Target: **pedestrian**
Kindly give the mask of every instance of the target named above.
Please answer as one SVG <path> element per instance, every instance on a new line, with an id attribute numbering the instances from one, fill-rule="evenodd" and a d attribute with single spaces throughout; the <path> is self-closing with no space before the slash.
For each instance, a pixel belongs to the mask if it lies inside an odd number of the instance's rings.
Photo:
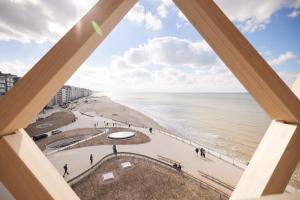
<path id="1" fill-rule="evenodd" d="M 152 128 L 150 126 L 149 131 L 151 134 L 152 132 Z"/>
<path id="2" fill-rule="evenodd" d="M 66 174 L 69 175 L 68 168 L 67 164 L 65 164 L 63 168 L 64 168 L 64 172 L 63 176 L 64 178 Z"/>
<path id="3" fill-rule="evenodd" d="M 200 151 L 201 158 L 203 155 L 203 148 L 201 146 Z"/>
<path id="4" fill-rule="evenodd" d="M 174 163 L 173 166 L 176 170 L 178 168 L 177 163 Z"/>
<path id="5" fill-rule="evenodd" d="M 178 164 L 177 168 L 180 173 L 182 168 L 181 166 L 182 165 Z"/>
<path id="6" fill-rule="evenodd" d="M 204 159 L 205 157 L 205 149 L 203 149 L 203 154 L 202 152 Z"/>
<path id="7" fill-rule="evenodd" d="M 112 149 L 113 147 L 113 153 L 116 154 L 117 154 L 117 149 L 115 144 L 114 143 Z"/>
<path id="8" fill-rule="evenodd" d="M 199 149 L 200 148 L 196 148 L 195 151 L 198 157 Z"/>
<path id="9" fill-rule="evenodd" d="M 130 129 L 130 124 L 128 124 L 128 125 Z"/>
<path id="10" fill-rule="evenodd" d="M 90 163 L 92 166 L 93 162 L 93 156 L 94 155 L 90 154 Z"/>

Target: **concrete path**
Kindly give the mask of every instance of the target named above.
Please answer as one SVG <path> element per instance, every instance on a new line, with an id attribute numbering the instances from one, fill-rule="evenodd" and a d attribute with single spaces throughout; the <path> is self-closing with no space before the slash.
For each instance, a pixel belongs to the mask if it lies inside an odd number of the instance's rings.
<path id="1" fill-rule="evenodd" d="M 183 167 L 183 170 L 196 177 L 208 183 L 221 190 L 230 196 L 231 191 L 227 188 L 220 185 L 204 177 L 198 172 L 199 170 L 231 186 L 235 186 L 242 174 L 243 170 L 229 163 L 209 154 L 206 154 L 206 159 L 196 155 L 193 146 L 177 140 L 158 131 L 154 131 L 151 135 L 147 129 L 135 127 L 131 127 L 140 130 L 149 136 L 151 140 L 149 143 L 134 145 L 118 145 L 117 147 L 118 151 L 131 152 L 146 155 L 158 159 L 158 156 L 162 156 L 180 162 Z M 60 173 L 63 174 L 63 167 L 67 162 L 70 175 L 66 176 L 64 180 L 69 180 L 91 167 L 89 159 L 91 153 L 94 158 L 94 164 L 106 155 L 112 152 L 112 145 L 100 145 L 98 146 L 92 146 L 62 151 L 48 156 L 49 159 Z M 86 116 L 79 116 L 79 114 L 75 112 L 76 115 L 82 119 L 77 120 L 79 124 L 73 127 L 64 128 L 66 129 L 79 127 L 82 121 L 86 120 Z M 92 121 L 97 120 L 95 121 L 101 120 L 95 116 Z M 95 124 L 90 122 L 85 124 L 85 126 Z"/>

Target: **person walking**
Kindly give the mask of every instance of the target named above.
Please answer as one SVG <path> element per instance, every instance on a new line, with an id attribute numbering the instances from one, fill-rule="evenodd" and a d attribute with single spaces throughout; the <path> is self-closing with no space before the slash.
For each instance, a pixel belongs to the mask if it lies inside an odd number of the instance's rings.
<path id="1" fill-rule="evenodd" d="M 200 151 L 201 158 L 203 155 L 203 148 L 201 146 Z"/>
<path id="2" fill-rule="evenodd" d="M 177 169 L 180 173 L 182 169 L 182 168 L 180 164 L 180 162 L 177 167 Z"/>
<path id="3" fill-rule="evenodd" d="M 115 144 L 113 144 L 113 148 L 112 146 L 113 152 L 115 154 L 117 154 L 117 149 Z"/>
<path id="4" fill-rule="evenodd" d="M 63 168 L 64 168 L 64 172 L 63 176 L 64 178 L 66 174 L 69 175 L 68 168 L 67 164 L 65 164 Z"/>
<path id="5" fill-rule="evenodd" d="M 204 148 L 202 153 L 204 158 L 205 158 L 205 150 Z"/>
<path id="6" fill-rule="evenodd" d="M 94 155 L 90 154 L 90 163 L 92 166 L 93 162 L 93 156 Z"/>
<path id="7" fill-rule="evenodd" d="M 196 148 L 195 151 L 198 157 L 199 149 L 200 148 Z"/>

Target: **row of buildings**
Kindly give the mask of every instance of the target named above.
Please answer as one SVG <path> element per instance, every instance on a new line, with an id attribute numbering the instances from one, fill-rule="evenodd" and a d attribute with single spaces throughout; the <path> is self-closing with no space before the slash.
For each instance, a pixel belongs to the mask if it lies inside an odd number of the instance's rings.
<path id="1" fill-rule="evenodd" d="M 9 91 L 20 78 L 20 77 L 17 76 L 9 73 L 2 73 L 0 70 L 0 96 L 4 95 L 7 91 Z"/>
<path id="2" fill-rule="evenodd" d="M 71 101 L 75 100 L 82 97 L 88 96 L 92 94 L 92 91 L 88 89 L 65 85 L 65 86 L 62 87 L 50 101 L 47 105 L 49 108 L 49 106 L 60 105 L 64 105 Z M 11 89 L 14 85 L 21 77 L 8 73 L 2 73 L 0 70 L 0 96 L 4 95 L 7 91 Z"/>
<path id="3" fill-rule="evenodd" d="M 92 91 L 88 89 L 65 85 L 65 86 L 62 87 L 50 101 L 47 106 L 62 105 L 64 105 L 72 101 L 82 97 L 90 96 L 92 93 Z"/>

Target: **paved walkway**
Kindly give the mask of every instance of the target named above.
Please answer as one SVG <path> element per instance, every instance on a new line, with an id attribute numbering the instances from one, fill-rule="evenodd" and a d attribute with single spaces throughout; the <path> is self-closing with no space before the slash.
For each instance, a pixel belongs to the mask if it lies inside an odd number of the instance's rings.
<path id="1" fill-rule="evenodd" d="M 134 145 L 118 145 L 117 147 L 118 151 L 131 152 L 146 155 L 158 159 L 158 156 L 162 156 L 180 162 L 183 167 L 183 170 L 196 177 L 204 181 L 209 183 L 229 195 L 232 194 L 230 190 L 202 176 L 199 172 L 199 170 L 231 186 L 235 186 L 242 174 L 243 170 L 229 163 L 209 154 L 206 154 L 206 159 L 196 155 L 193 146 L 177 140 L 160 132 L 155 131 L 151 135 L 147 129 L 132 127 L 143 132 L 149 136 L 151 140 L 149 143 Z M 66 176 L 65 180 L 69 180 L 91 167 L 89 158 L 92 153 L 94 158 L 94 164 L 106 155 L 112 152 L 112 145 L 100 145 L 98 146 L 92 146 L 62 151 L 48 156 L 49 159 L 61 174 L 63 174 L 63 167 L 65 163 L 68 163 L 68 168 L 70 175 Z M 89 117 L 82 115 L 78 112 L 73 112 L 78 118 L 78 122 L 62 128 L 60 130 L 68 130 L 81 127 L 83 123 L 85 127 L 93 127 L 95 122 L 104 119 L 99 117 Z"/>

